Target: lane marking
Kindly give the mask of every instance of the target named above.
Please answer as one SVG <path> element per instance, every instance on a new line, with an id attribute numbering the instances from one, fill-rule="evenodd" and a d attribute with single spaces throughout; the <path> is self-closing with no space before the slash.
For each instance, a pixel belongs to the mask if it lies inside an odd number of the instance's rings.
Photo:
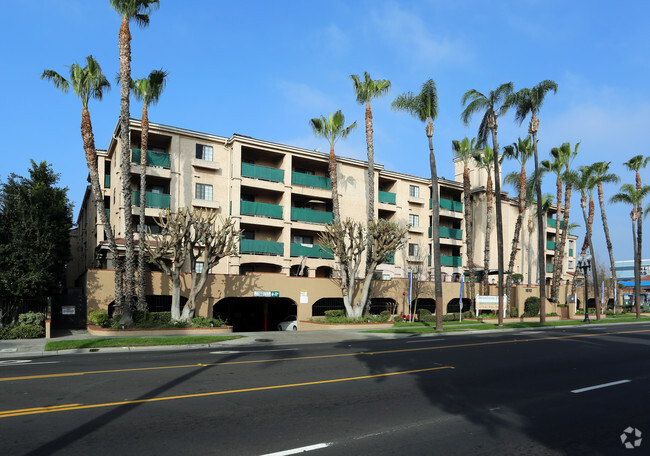
<path id="1" fill-rule="evenodd" d="M 0 367 L 9 367 L 24 366 L 28 366 L 42 364 L 48 364 L 61 363 L 58 361 L 50 361 L 36 362 L 32 362 L 32 360 L 8 360 L 4 361 L 0 361 Z"/>
<path id="2" fill-rule="evenodd" d="M 273 352 L 292 351 L 296 351 L 299 349 L 293 348 L 287 348 L 285 349 L 275 349 L 259 350 L 237 351 L 220 351 L 208 352 L 211 354 L 230 354 L 251 353 L 260 353 Z"/>
<path id="3" fill-rule="evenodd" d="M 571 393 L 576 393 L 576 394 L 597 389 L 604 388 L 621 384 L 629 383 L 631 381 L 628 379 L 624 379 L 626 380 L 623 380 L 607 383 L 579 389 L 573 390 L 572 389 Z"/>
<path id="4" fill-rule="evenodd" d="M 280 358 L 265 360 L 234 361 L 218 363 L 202 363 L 183 365 L 162 366 L 142 368 L 118 369 L 41 375 L 12 377 L 0 377 L 0 382 L 7 381 L 40 379 L 71 376 L 75 376 L 116 373 L 123 373 L 143 371 L 149 371 L 165 369 L 177 369 L 216 366 L 251 364 L 256 364 L 287 361 L 293 361 L 349 357 L 354 356 L 371 355 L 392 354 L 431 350 L 436 350 L 471 347 L 528 342 L 533 342 L 555 340 L 562 340 L 624 334 L 645 333 L 650 332 L 650 329 L 636 330 L 591 334 L 585 334 L 522 339 L 470 343 L 462 344 L 399 349 L 371 352 L 361 352 L 286 358 Z"/>
<path id="5" fill-rule="evenodd" d="M 286 456 L 304 452 L 325 448 L 331 445 L 331 443 L 321 443 L 292 449 L 272 453 L 268 453 L 260 456 Z"/>
<path id="6" fill-rule="evenodd" d="M 118 402 L 102 403 L 85 405 L 75 404 L 71 404 L 67 406 L 41 407 L 29 409 L 9 410 L 0 412 L 0 419 L 10 417 L 68 411 L 108 407 L 157 402 L 172 400 L 205 397 L 231 394 L 280 389 L 336 383 L 367 379 L 419 373 L 447 369 L 454 369 L 454 366 L 443 366 L 441 367 L 436 367 L 369 375 L 298 383 L 256 387 L 234 390 L 220 391 L 173 396 L 144 399 L 129 400 Z"/>
<path id="7" fill-rule="evenodd" d="M 443 339 L 432 338 L 430 339 L 420 340 L 406 341 L 407 344 L 414 343 L 420 343 L 433 342 L 442 341 L 446 339 Z"/>

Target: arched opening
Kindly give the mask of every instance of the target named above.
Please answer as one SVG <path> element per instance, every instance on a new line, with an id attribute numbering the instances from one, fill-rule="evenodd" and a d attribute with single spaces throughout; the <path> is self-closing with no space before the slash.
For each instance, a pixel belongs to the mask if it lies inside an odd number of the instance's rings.
<path id="1" fill-rule="evenodd" d="M 326 310 L 341 310 L 345 312 L 345 308 L 342 298 L 321 298 L 315 302 L 312 306 L 312 316 L 324 316 Z"/>
<path id="2" fill-rule="evenodd" d="M 221 300 L 214 304 L 212 314 L 213 318 L 220 318 L 227 321 L 228 325 L 233 326 L 233 332 L 268 331 L 272 331 L 277 330 L 278 323 L 288 316 L 297 314 L 297 307 L 295 302 L 288 298 L 241 297 L 228 297 Z"/>
<path id="3" fill-rule="evenodd" d="M 328 266 L 323 266 L 316 268 L 315 277 L 324 278 L 331 278 L 333 273 L 333 268 Z"/>
<path id="4" fill-rule="evenodd" d="M 446 313 L 460 313 L 461 309 L 460 308 L 460 302 L 461 302 L 459 298 L 454 298 L 447 303 L 447 308 Z M 471 304 L 471 299 L 467 298 L 462 298 L 462 312 L 466 312 L 470 310 Z"/>
<path id="5" fill-rule="evenodd" d="M 308 277 L 309 269 L 307 266 L 297 265 L 292 265 L 290 269 L 290 276 L 295 277 Z"/>
<path id="6" fill-rule="evenodd" d="M 395 314 L 397 311 L 397 303 L 394 299 L 390 298 L 371 298 L 371 302 L 369 312 L 370 314 L 377 315 L 384 311 L 388 311 L 392 314 Z"/>
<path id="7" fill-rule="evenodd" d="M 148 312 L 171 312 L 172 301 L 172 297 L 169 295 L 146 295 L 147 306 L 148 308 Z M 112 318 L 114 313 L 115 305 L 115 301 L 112 301 L 109 305 L 107 310 L 110 318 Z M 180 298 L 180 310 L 181 312 L 188 299 L 182 295 Z"/>
<path id="8" fill-rule="evenodd" d="M 435 314 L 436 308 L 436 303 L 435 299 L 431 298 L 419 298 L 411 302 L 411 311 L 416 312 L 420 309 L 425 309 L 429 310 L 433 314 Z M 409 312 L 406 309 L 405 312 Z"/>
<path id="9" fill-rule="evenodd" d="M 281 266 L 272 264 L 264 263 L 245 263 L 240 265 L 239 269 L 241 274 L 252 273 L 281 273 L 282 269 Z"/>

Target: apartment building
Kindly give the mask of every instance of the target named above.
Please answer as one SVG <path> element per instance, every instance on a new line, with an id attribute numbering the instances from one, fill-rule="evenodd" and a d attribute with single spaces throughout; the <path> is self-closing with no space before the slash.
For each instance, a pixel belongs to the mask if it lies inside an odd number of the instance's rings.
<path id="1" fill-rule="evenodd" d="M 333 219 L 331 187 L 328 171 L 328 156 L 324 153 L 238 135 L 223 137 L 160 124 L 150 124 L 147 154 L 146 226 L 153 234 L 160 230 L 154 219 L 166 209 L 174 211 L 182 207 L 211 208 L 223 217 L 231 216 L 242 233 L 238 256 L 225 258 L 210 272 L 214 275 L 276 274 L 279 282 L 284 277 L 328 278 L 337 276 L 336 264 L 331 254 L 319 246 L 319 236 Z M 421 280 L 432 280 L 431 186 L 429 177 L 418 177 L 387 170 L 380 164 L 375 164 L 375 217 L 408 226 L 408 240 L 405 247 L 378 268 L 377 277 L 387 281 L 406 278 L 409 272 L 417 272 Z M 99 172 L 103 179 L 104 202 L 118 245 L 122 246 L 127 222 L 137 230 L 139 219 L 140 121 L 133 119 L 131 125 L 130 201 L 122 201 L 119 131 L 117 126 L 107 150 L 98 152 Z M 444 282 L 459 282 L 466 269 L 462 175 L 462 168 L 456 163 L 456 180 L 439 179 L 441 264 Z M 113 263 L 91 196 L 87 190 L 79 215 L 70 274 L 79 284 L 89 268 L 112 269 Z M 364 221 L 367 213 L 366 196 L 367 162 L 337 156 L 341 217 Z M 482 268 L 485 209 L 485 171 L 473 169 L 472 203 L 474 211 L 474 262 L 477 267 Z M 515 200 L 505 197 L 503 203 L 505 255 L 507 265 L 518 207 Z M 526 243 L 537 236 L 535 228 L 532 237 L 523 235 L 515 272 L 522 273 L 526 283 L 528 258 L 536 258 L 536 240 L 529 249 Z M 550 218 L 544 234 L 547 240 L 547 262 L 552 263 L 552 245 L 558 235 Z M 573 258 L 575 237 L 571 237 L 565 271 L 570 273 L 575 265 Z M 494 228 L 489 268 L 496 269 L 496 232 Z M 133 220 L 123 220 L 123 204 L 132 204 Z M 399 296 L 382 296 L 399 303 L 404 293 L 400 288 Z M 537 283 L 536 267 L 534 263 L 532 282 Z M 340 294 L 332 292 L 329 298 L 340 299 Z M 311 316 L 314 312 L 304 311 L 304 315 Z"/>

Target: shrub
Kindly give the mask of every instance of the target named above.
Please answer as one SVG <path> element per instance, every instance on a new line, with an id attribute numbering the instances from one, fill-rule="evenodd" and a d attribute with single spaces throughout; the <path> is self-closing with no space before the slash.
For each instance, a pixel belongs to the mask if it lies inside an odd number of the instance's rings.
<path id="1" fill-rule="evenodd" d="M 518 313 L 518 309 L 516 306 L 512 305 L 510 307 L 510 317 L 511 317 L 515 318 L 519 316 Z"/>
<path id="2" fill-rule="evenodd" d="M 171 312 L 151 312 L 150 311 L 148 319 L 156 321 L 160 323 L 171 323 Z"/>
<path id="3" fill-rule="evenodd" d="M 418 315 L 419 319 L 422 319 L 422 317 L 432 314 L 430 310 L 426 309 L 422 308 L 424 309 L 418 309 L 416 313 Z"/>
<path id="4" fill-rule="evenodd" d="M 90 321 L 94 324 L 101 327 L 107 327 L 109 324 L 109 319 L 108 312 L 104 310 L 94 310 L 88 314 Z"/>
<path id="5" fill-rule="evenodd" d="M 29 339 L 43 337 L 45 334 L 45 330 L 42 326 L 38 325 L 20 325 L 14 327 L 10 329 L 8 338 L 13 339 Z"/>
<path id="6" fill-rule="evenodd" d="M 422 309 L 429 313 L 422 312 L 419 316 L 419 321 L 428 323 L 432 322 L 436 322 L 436 316 L 429 311 L 425 309 Z"/>
<path id="7" fill-rule="evenodd" d="M 394 322 L 402 322 L 403 320 L 402 316 L 398 315 L 395 315 L 393 319 Z"/>
<path id="8" fill-rule="evenodd" d="M 12 327 L 10 326 L 3 326 L 5 327 L 0 327 L 0 340 L 7 339 L 9 339 L 10 334 Z"/>
<path id="9" fill-rule="evenodd" d="M 384 321 L 388 321 L 389 318 L 390 320 L 391 313 L 387 310 L 383 310 L 385 311 L 380 312 L 380 317 L 387 319 Z"/>
<path id="10" fill-rule="evenodd" d="M 19 315 L 18 320 L 18 325 L 25 325 L 44 326 L 46 315 L 40 312 L 28 312 Z"/>
<path id="11" fill-rule="evenodd" d="M 324 313 L 326 317 L 344 317 L 345 315 L 345 311 L 340 309 L 336 309 L 332 310 L 326 310 Z"/>
<path id="12" fill-rule="evenodd" d="M 524 304 L 524 312 L 523 317 L 531 317 L 538 316 L 540 312 L 540 298 L 532 296 L 527 298 Z"/>
<path id="13" fill-rule="evenodd" d="M 199 316 L 195 316 L 192 320 L 192 326 L 197 327 L 218 327 L 225 326 L 226 322 L 219 318 L 213 319 L 215 318 L 207 318 Z"/>

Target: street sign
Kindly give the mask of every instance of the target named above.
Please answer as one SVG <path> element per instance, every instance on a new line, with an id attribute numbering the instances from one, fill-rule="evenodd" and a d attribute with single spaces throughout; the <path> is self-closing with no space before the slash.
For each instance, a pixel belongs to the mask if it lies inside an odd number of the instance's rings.
<path id="1" fill-rule="evenodd" d="M 279 291 L 266 291 L 258 290 L 253 292 L 253 296 L 256 297 L 277 298 L 280 296 Z"/>

